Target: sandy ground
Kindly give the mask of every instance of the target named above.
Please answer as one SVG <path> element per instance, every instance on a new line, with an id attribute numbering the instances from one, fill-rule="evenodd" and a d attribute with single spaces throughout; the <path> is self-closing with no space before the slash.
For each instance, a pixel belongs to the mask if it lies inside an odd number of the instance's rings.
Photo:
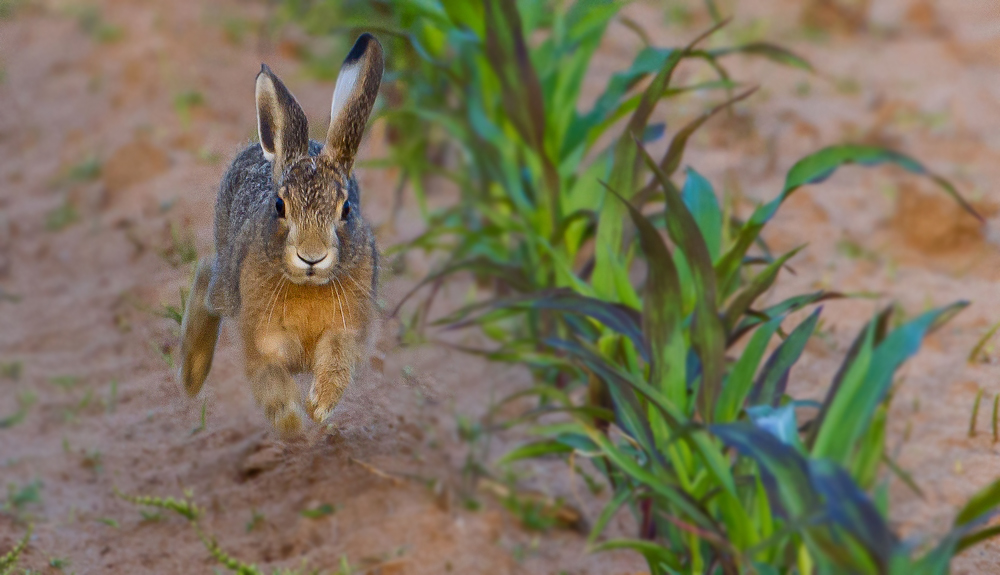
<path id="1" fill-rule="evenodd" d="M 458 437 L 458 419 L 479 417 L 493 400 L 528 384 L 527 374 L 440 349 L 396 349 L 394 324 L 386 324 L 370 369 L 350 391 L 327 429 L 314 428 L 299 442 L 275 440 L 249 395 L 230 327 L 225 327 L 203 402 L 181 396 L 168 362 L 177 345 L 177 325 L 163 314 L 189 280 L 189 252 L 210 253 L 214 192 L 227 163 L 255 131 L 252 83 L 261 61 L 268 61 L 296 94 L 318 135 L 324 132 L 332 83 L 307 76 L 288 42 L 260 40 L 254 29 L 268 17 L 266 4 L 247 0 L 212 3 L 110 0 L 91 4 L 34 0 L 0 24 L 0 418 L 30 404 L 23 422 L 0 430 L 0 479 L 15 492 L 38 480 L 38 501 L 24 503 L 19 515 L 32 517 L 37 528 L 21 564 L 44 573 L 57 573 L 49 559 L 65 559 L 76 573 L 210 573 L 215 566 L 188 525 L 175 515 L 152 521 L 112 494 L 115 487 L 129 493 L 178 496 L 188 489 L 206 510 L 204 526 L 230 554 L 269 569 L 303 565 L 335 573 L 344 559 L 360 573 L 639 573 L 644 564 L 629 554 L 585 555 L 583 536 L 568 530 L 528 532 L 490 496 L 470 490 L 462 478 L 469 446 Z M 987 328 L 1000 318 L 1000 301 L 992 294 L 1000 269 L 994 238 L 918 179 L 895 169 L 848 169 L 792 198 L 766 234 L 775 250 L 808 243 L 772 297 L 822 287 L 880 296 L 827 304 L 822 331 L 792 375 L 796 393 L 819 397 L 861 323 L 879 306 L 896 300 L 908 314 L 963 298 L 973 304 L 931 339 L 901 377 L 892 410 L 890 447 L 924 490 L 924 499 L 892 480 L 892 519 L 904 534 L 918 536 L 942 531 L 965 498 L 1000 474 L 988 417 L 1000 380 L 995 342 L 971 365 L 966 357 Z M 1000 178 L 1000 8 L 993 0 L 876 0 L 865 32 L 818 37 L 805 33 L 797 21 L 798 0 L 756 0 L 739 3 L 734 23 L 719 40 L 773 39 L 807 56 L 821 73 L 813 75 L 747 59 L 730 62 L 736 78 L 765 87 L 732 116 L 718 119 L 694 141 L 687 160 L 747 210 L 754 200 L 773 198 L 793 160 L 826 144 L 846 140 L 886 143 L 914 155 L 956 183 L 986 215 L 995 213 L 1000 197 L 990 184 Z M 648 25 L 657 44 L 682 44 L 708 21 L 698 9 L 690 22 L 671 23 L 660 5 L 638 4 L 628 13 Z M 361 174 L 365 214 L 378 225 L 387 222 L 394 174 L 369 169 Z M 609 72 L 625 67 L 637 45 L 633 35 L 618 25 L 595 62 L 594 91 Z M 522 469 L 524 487 L 570 497 L 564 469 L 533 465 Z M 1000 564 L 1000 543 L 989 543 L 955 560 L 956 573 L 994 572 Z M 390 304 L 426 271 L 428 263 L 414 256 L 401 274 L 388 278 L 383 299 Z M 411 205 L 400 220 L 382 230 L 383 247 L 420 231 Z M 716 95 L 659 110 L 673 128 L 704 109 Z M 0 551 L 11 547 L 25 527 L 11 508 L 0 512 Z M 969 416 L 978 390 L 984 391 L 977 436 L 968 438 Z M 376 125 L 363 154 L 378 158 L 384 147 Z M 500 453 L 520 439 L 515 435 L 495 437 L 490 453 Z M 678 80 L 694 80 L 706 74 L 698 65 L 684 66 Z M 311 519 L 300 512 L 327 504 L 334 513 Z M 612 530 L 628 535 L 631 520 L 623 515 Z M 583 502 L 584 515 L 595 516 L 599 502 Z"/>

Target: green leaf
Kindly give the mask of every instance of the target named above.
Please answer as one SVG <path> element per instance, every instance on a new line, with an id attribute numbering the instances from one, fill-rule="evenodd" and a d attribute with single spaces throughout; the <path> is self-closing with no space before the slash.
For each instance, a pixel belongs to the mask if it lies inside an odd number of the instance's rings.
<path id="1" fill-rule="evenodd" d="M 837 396 L 850 369 L 860 355 L 864 354 L 866 358 L 870 356 L 873 342 L 878 342 L 883 339 L 893 308 L 890 306 L 878 314 L 859 334 L 853 342 L 832 381 L 819 412 L 810 425 L 810 431 L 806 441 L 807 448 L 812 449 L 834 400 Z M 866 364 L 870 359 L 861 359 Z"/>
<path id="2" fill-rule="evenodd" d="M 747 312 L 736 328 L 729 336 L 726 347 L 731 347 L 745 334 L 760 324 L 793 312 L 813 304 L 832 299 L 839 299 L 847 296 L 841 293 L 833 292 L 820 291 L 791 297 L 763 310 L 751 312 Z"/>
<path id="3" fill-rule="evenodd" d="M 304 517 L 312 519 L 316 519 L 331 515 L 336 511 L 335 507 L 328 503 L 323 503 L 314 508 L 303 510 L 299 513 Z"/>
<path id="4" fill-rule="evenodd" d="M 958 554 L 971 547 L 1000 535 L 1000 525 L 994 525 L 971 533 L 960 538 L 954 550 L 954 554 Z"/>
<path id="5" fill-rule="evenodd" d="M 797 247 L 771 263 L 755 276 L 731 301 L 723 316 L 723 324 L 726 331 L 731 332 L 754 302 L 772 286 L 784 264 L 798 253 L 803 247 Z"/>
<path id="6" fill-rule="evenodd" d="M 768 493 L 768 497 L 777 515 L 789 518 L 803 518 L 814 514 L 821 506 L 821 500 L 810 484 L 810 477 L 807 462 L 792 448 L 783 444 L 770 433 L 745 422 L 711 425 L 708 429 L 727 445 L 757 462 L 760 468 L 762 481 Z"/>
<path id="7" fill-rule="evenodd" d="M 645 285 L 642 323 L 649 345 L 652 369 L 650 380 L 664 392 L 676 406 L 682 406 L 687 392 L 683 371 L 678 378 L 673 375 L 684 367 L 683 359 L 686 352 L 681 332 L 682 313 L 680 283 L 676 266 L 663 239 L 646 217 L 613 189 L 605 185 L 608 191 L 623 203 L 637 228 L 641 248 L 646 257 L 648 268 Z"/>
<path id="8" fill-rule="evenodd" d="M 725 423 L 735 421 L 753 384 L 753 378 L 763 357 L 769 342 L 782 323 L 784 316 L 778 316 L 757 330 L 734 364 L 724 385 L 716 409 L 716 421 Z"/>
<path id="9" fill-rule="evenodd" d="M 954 526 L 961 526 L 975 521 L 996 508 L 1000 503 L 1000 481 L 996 481 L 978 492 L 961 508 L 954 521 Z"/>
<path id="10" fill-rule="evenodd" d="M 830 520 L 847 530 L 863 546 L 882 572 L 888 569 L 893 553 L 899 544 L 899 540 L 888 527 L 886 521 L 878 511 L 867 494 L 854 482 L 849 474 L 830 460 L 816 459 L 808 461 L 812 485 L 825 501 L 825 511 Z"/>
<path id="11" fill-rule="evenodd" d="M 698 353 L 702 368 L 701 385 L 698 392 L 699 411 L 704 421 L 712 421 L 721 386 L 724 367 L 725 336 L 716 306 L 716 278 L 707 245 L 699 230 L 697 223 L 685 205 L 677 189 L 642 145 L 636 142 L 644 160 L 663 190 L 666 203 L 666 220 L 668 233 L 673 241 L 683 252 L 691 270 L 693 283 L 698 296 L 695 301 L 694 317 L 691 329 L 692 346 Z"/>
<path id="12" fill-rule="evenodd" d="M 879 147 L 855 145 L 838 145 L 825 148 L 800 160 L 788 172 L 782 193 L 774 200 L 757 208 L 741 230 L 734 244 L 716 266 L 721 285 L 727 285 L 738 269 L 748 249 L 756 239 L 765 225 L 775 214 L 782 203 L 793 193 L 803 185 L 819 183 L 831 176 L 840 166 L 851 164 L 873 166 L 889 163 L 897 165 L 913 173 L 928 177 L 937 184 L 965 210 L 982 222 L 981 217 L 947 180 L 930 172 L 921 164 L 908 156 Z"/>
<path id="13" fill-rule="evenodd" d="M 448 329 L 460 329 L 479 321 L 481 316 L 474 316 L 472 312 L 494 309 L 529 309 L 555 311 L 588 317 L 597 321 L 612 330 L 629 338 L 645 360 L 649 359 L 649 348 L 642 331 L 639 312 L 622 304 L 609 303 L 599 299 L 579 294 L 567 288 L 556 288 L 513 298 L 503 298 L 474 304 L 461 309 L 450 317 L 438 322 L 450 324 Z M 464 317 L 464 320 L 454 321 L 455 317 Z"/>
<path id="14" fill-rule="evenodd" d="M 518 447 L 508 452 L 496 461 L 496 465 L 504 465 L 518 460 L 532 458 L 538 458 L 552 454 L 573 452 L 572 448 L 556 440 L 543 440 Z"/>
<path id="15" fill-rule="evenodd" d="M 754 425 L 766 431 L 783 443 L 801 450 L 801 446 L 795 410 L 797 406 L 795 401 L 779 407 L 774 407 L 770 405 L 760 405 L 748 407 L 747 413 Z"/>
<path id="16" fill-rule="evenodd" d="M 827 457 L 843 463 L 860 436 L 868 427 L 875 408 L 888 391 L 893 376 L 903 362 L 917 352 L 926 334 L 969 304 L 965 302 L 959 302 L 927 312 L 895 330 L 872 351 L 870 365 L 862 371 L 855 366 L 851 366 L 851 373 L 858 369 L 859 377 L 849 385 L 850 371 L 841 391 L 832 402 L 828 415 L 821 428 L 813 452 L 817 456 Z"/>
<path id="17" fill-rule="evenodd" d="M 807 342 L 815 330 L 822 308 L 817 308 L 809 317 L 798 325 L 772 354 L 762 369 L 748 398 L 748 402 L 753 405 L 760 404 L 767 404 L 777 407 L 783 395 L 791 367 L 797 362 L 803 351 Z"/>
<path id="18" fill-rule="evenodd" d="M 596 352 L 577 342 L 552 338 L 544 340 L 546 345 L 569 352 L 578 358 L 600 381 L 612 396 L 616 422 L 620 428 L 656 457 L 663 457 L 653 448 L 654 440 L 648 418 L 644 416 L 643 411 L 635 395 L 635 384 L 630 375 L 622 371 Z"/>
<path id="19" fill-rule="evenodd" d="M 629 539 L 614 539 L 595 546 L 590 551 L 595 552 L 623 549 L 627 549 L 640 553 L 646 560 L 650 566 L 655 566 L 656 572 L 661 574 L 664 566 L 681 573 L 683 568 L 677 556 L 667 548 L 655 542 L 643 540 Z"/>
<path id="20" fill-rule="evenodd" d="M 723 110 L 748 97 L 756 92 L 757 88 L 753 88 L 712 108 L 687 124 L 675 134 L 664 156 L 659 165 L 666 177 L 671 177 L 680 165 L 687 142 L 694 132 L 710 119 Z"/>
<path id="21" fill-rule="evenodd" d="M 682 193 L 684 203 L 690 211 L 696 222 L 713 261 L 718 257 L 721 249 L 722 235 L 722 220 L 723 216 L 713 189 L 710 182 L 693 169 L 688 167 L 687 176 Z"/>
<path id="22" fill-rule="evenodd" d="M 641 167 L 636 143 L 633 139 L 633 134 L 642 135 L 656 105 L 667 88 L 678 64 L 697 44 L 720 28 L 723 24 L 717 24 L 696 38 L 682 50 L 671 52 L 644 92 L 639 105 L 633 113 L 625 130 L 615 146 L 610 186 L 628 200 L 635 191 L 635 181 Z M 594 286 L 599 296 L 608 297 L 615 293 L 611 270 L 619 261 L 624 220 L 620 205 L 614 202 L 605 202 L 601 211 L 596 240 Z"/>
<path id="23" fill-rule="evenodd" d="M 765 42 L 755 42 L 739 46 L 716 49 L 707 51 L 715 58 L 733 54 L 758 55 L 762 56 L 779 63 L 812 72 L 815 71 L 808 61 L 787 49 L 780 46 Z"/>
<path id="24" fill-rule="evenodd" d="M 629 489 L 622 489 L 616 493 L 614 497 L 605 505 L 595 522 L 587 539 L 587 546 L 592 545 L 597 538 L 604 530 L 617 511 L 633 496 L 635 492 Z"/>

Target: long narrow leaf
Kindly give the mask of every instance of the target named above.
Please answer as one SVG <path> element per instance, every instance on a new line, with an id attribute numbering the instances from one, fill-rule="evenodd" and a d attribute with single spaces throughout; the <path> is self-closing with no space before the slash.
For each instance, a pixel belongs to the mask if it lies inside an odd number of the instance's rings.
<path id="1" fill-rule="evenodd" d="M 779 404 L 784 391 L 784 384 L 787 380 L 789 370 L 797 362 L 803 351 L 808 340 L 815 330 L 822 308 L 817 308 L 808 318 L 799 324 L 779 347 L 771 355 L 761 372 L 747 400 L 752 405 L 762 404 L 775 406 Z"/>
<path id="2" fill-rule="evenodd" d="M 636 142 L 644 160 L 663 190 L 667 209 L 667 229 L 671 238 L 682 250 L 691 269 L 694 286 L 699 295 L 695 301 L 695 313 L 692 328 L 692 342 L 699 355 L 702 367 L 702 379 L 698 394 L 699 410 L 703 419 L 710 422 L 714 415 L 715 406 L 721 385 L 724 365 L 725 337 L 716 307 L 716 283 L 712 260 L 706 243 L 699 230 L 697 223 L 685 205 L 679 192 L 641 143 Z"/>

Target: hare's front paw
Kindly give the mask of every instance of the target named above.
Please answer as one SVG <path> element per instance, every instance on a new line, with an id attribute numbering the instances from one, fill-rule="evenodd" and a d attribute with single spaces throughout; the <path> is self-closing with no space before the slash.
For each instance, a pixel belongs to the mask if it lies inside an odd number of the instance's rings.
<path id="1" fill-rule="evenodd" d="M 323 423 L 330 415 L 341 399 L 350 380 L 350 374 L 337 374 L 341 377 L 329 377 L 317 376 L 309 392 L 308 413 L 316 423 Z"/>

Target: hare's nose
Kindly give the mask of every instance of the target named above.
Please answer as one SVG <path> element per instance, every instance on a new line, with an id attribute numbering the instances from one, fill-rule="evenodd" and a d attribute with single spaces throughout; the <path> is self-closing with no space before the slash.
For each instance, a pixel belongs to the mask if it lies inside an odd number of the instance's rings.
<path id="1" fill-rule="evenodd" d="M 329 253 L 325 252 L 320 255 L 316 254 L 312 254 L 304 255 L 296 251 L 296 255 L 301 261 L 310 266 L 314 266 L 321 263 L 328 257 Z"/>

